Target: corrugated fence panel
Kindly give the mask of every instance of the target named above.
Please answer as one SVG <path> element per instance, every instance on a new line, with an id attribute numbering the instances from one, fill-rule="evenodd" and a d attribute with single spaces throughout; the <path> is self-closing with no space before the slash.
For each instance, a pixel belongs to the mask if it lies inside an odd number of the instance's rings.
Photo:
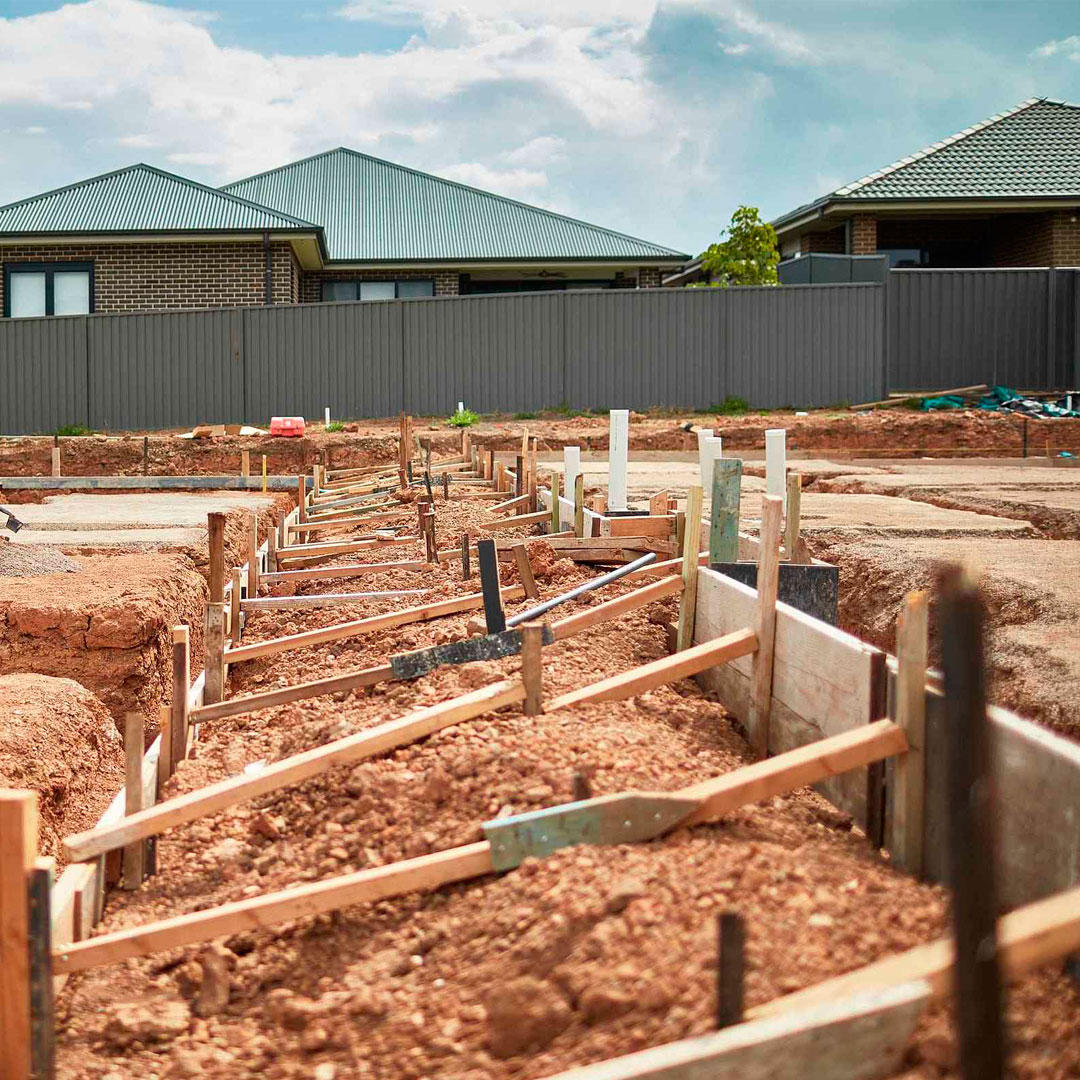
<path id="1" fill-rule="evenodd" d="M 86 316 L 56 318 L 0 320 L 0 432 L 7 434 L 49 433 L 68 425 L 88 425 L 86 358 Z"/>
<path id="2" fill-rule="evenodd" d="M 357 302 L 245 309 L 243 313 L 246 356 L 247 414 L 256 422 L 264 422 L 273 415 L 302 415 L 309 418 L 322 417 L 324 409 L 330 406 L 332 418 L 388 416 L 401 408 L 401 342 L 402 302 Z"/>
<path id="3" fill-rule="evenodd" d="M 243 422 L 246 418 L 243 397 L 244 344 L 241 310 L 234 310 L 91 316 L 88 320 L 87 339 L 91 427 L 121 429 L 187 426 L 199 423 Z"/>
<path id="4" fill-rule="evenodd" d="M 1049 302 L 1047 269 L 897 270 L 888 275 L 889 390 L 910 390 L 958 387 L 983 383 L 1034 389 L 1051 387 L 1061 377 L 1048 353 L 1049 328 L 1057 317 Z"/>
<path id="5" fill-rule="evenodd" d="M 421 415 L 451 414 L 460 400 L 476 412 L 507 411 L 531 411 L 556 406 L 567 398 L 563 382 L 563 293 L 398 301 L 394 306 L 400 309 L 403 322 L 403 363 L 404 410 Z"/>
<path id="6" fill-rule="evenodd" d="M 641 409 L 653 406 L 704 406 L 713 403 L 726 378 L 722 334 L 725 313 L 729 310 L 730 298 L 720 290 L 656 290 L 565 293 L 567 402 L 575 408 L 627 407 Z"/>

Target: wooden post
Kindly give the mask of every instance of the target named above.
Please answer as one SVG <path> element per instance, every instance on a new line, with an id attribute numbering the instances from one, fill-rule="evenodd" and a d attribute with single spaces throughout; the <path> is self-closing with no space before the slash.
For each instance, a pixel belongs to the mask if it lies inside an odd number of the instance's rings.
<path id="1" fill-rule="evenodd" d="M 461 550 L 462 572 L 463 580 L 469 580 L 471 576 L 470 557 L 470 537 L 468 532 L 461 533 Z"/>
<path id="2" fill-rule="evenodd" d="M 782 509 L 782 499 L 766 495 L 763 499 L 762 517 L 757 575 L 757 626 L 758 648 L 753 657 L 749 727 L 751 747 L 759 757 L 767 757 L 772 691 L 774 646 L 779 565 L 778 549 Z"/>
<path id="3" fill-rule="evenodd" d="M 449 472 L 445 470 L 442 474 L 442 491 L 444 500 L 449 500 Z"/>
<path id="4" fill-rule="evenodd" d="M 307 521 L 306 504 L 306 479 L 302 474 L 298 479 L 298 521 L 302 523 Z M 287 544 L 287 536 L 285 539 Z"/>
<path id="5" fill-rule="evenodd" d="M 481 539 L 477 541 L 478 556 L 485 613 L 487 634 L 500 633 L 506 629 L 505 615 L 502 608 L 496 548 L 493 539 Z"/>
<path id="6" fill-rule="evenodd" d="M 716 459 L 713 468 L 713 474 L 710 478 L 711 488 L 711 512 L 709 554 L 709 563 L 734 563 L 738 561 L 738 531 L 739 527 L 742 469 L 742 460 L 737 458 Z"/>
<path id="7" fill-rule="evenodd" d="M 554 534 L 559 532 L 561 528 L 560 521 L 561 508 L 560 503 L 560 474 L 553 471 L 550 478 L 550 483 L 552 496 L 551 519 L 550 531 Z"/>
<path id="8" fill-rule="evenodd" d="M 922 878 L 924 866 L 924 810 L 926 769 L 925 755 L 926 677 L 928 658 L 928 605 L 926 592 L 916 591 L 908 594 L 899 616 L 896 635 L 898 668 L 896 688 L 896 721 L 907 737 L 908 751 L 895 760 L 893 812 L 897 823 L 896 835 L 897 847 L 893 854 L 900 866 L 918 878 Z"/>
<path id="9" fill-rule="evenodd" d="M 423 530 L 427 561 L 433 564 L 438 561 L 435 531 L 435 513 L 432 508 L 424 515 Z"/>
<path id="10" fill-rule="evenodd" d="M 38 816 L 36 791 L 0 790 L 0 1033 L 0 1080 L 26 1080 L 32 1069 L 31 1038 L 29 923 L 27 891 L 37 852 Z"/>
<path id="11" fill-rule="evenodd" d="M 669 493 L 666 489 L 652 495 L 649 500 L 649 516 L 663 515 L 668 513 L 669 499 Z"/>
<path id="12" fill-rule="evenodd" d="M 159 708 L 159 734 L 160 740 L 157 773 L 157 799 L 161 799 L 164 786 L 172 774 L 173 770 L 171 758 L 172 748 L 171 731 L 171 705 L 162 704 Z"/>
<path id="13" fill-rule="evenodd" d="M 676 551 L 681 558 L 685 550 L 686 520 L 685 511 L 675 510 L 675 533 Z"/>
<path id="14" fill-rule="evenodd" d="M 744 972 L 744 947 L 745 937 L 743 917 L 735 912 L 722 912 L 718 917 L 718 948 L 716 1028 L 721 1029 L 743 1022 Z"/>
<path id="15" fill-rule="evenodd" d="M 209 574 L 209 600 L 213 603 L 221 603 L 224 598 L 225 560 L 224 547 L 225 517 L 223 513 L 213 512 L 208 514 Z"/>
<path id="16" fill-rule="evenodd" d="M 519 576 L 526 593 L 526 597 L 530 599 L 536 599 L 540 597 L 532 570 L 525 543 L 514 544 L 512 549 Z"/>
<path id="17" fill-rule="evenodd" d="M 250 451 L 244 448 L 241 452 L 241 463 L 240 476 L 245 479 L 249 478 L 250 474 Z"/>
<path id="18" fill-rule="evenodd" d="M 488 450 L 485 473 L 485 478 L 489 480 L 493 479 L 495 471 L 495 462 L 494 458 L 495 452 L 494 450 Z"/>
<path id="19" fill-rule="evenodd" d="M 521 624 L 522 644 L 522 677 L 526 695 L 523 709 L 525 715 L 538 715 L 542 713 L 542 638 L 543 624 L 538 621 Z"/>
<path id="20" fill-rule="evenodd" d="M 278 571 L 277 556 L 277 528 L 271 527 L 268 532 L 267 539 L 267 572 L 273 573 Z"/>
<path id="21" fill-rule="evenodd" d="M 525 492 L 526 488 L 525 475 L 524 477 L 526 459 L 524 454 L 519 454 L 516 459 L 515 482 L 515 497 L 521 497 Z"/>
<path id="22" fill-rule="evenodd" d="M 681 651 L 689 647 L 693 642 L 695 619 L 700 540 L 700 526 L 702 510 L 703 492 L 701 486 L 695 485 L 688 488 L 681 573 L 684 587 L 681 595 L 676 646 L 676 651 Z"/>
<path id="23" fill-rule="evenodd" d="M 253 599 L 258 595 L 258 574 L 259 570 L 258 557 L 258 515 L 253 512 L 251 518 L 251 524 L 248 534 L 247 557 L 248 566 L 247 573 L 247 597 Z"/>
<path id="24" fill-rule="evenodd" d="M 792 563 L 799 563 L 799 557 L 798 553 L 800 533 L 802 475 L 797 473 L 792 473 L 787 476 L 786 486 L 787 496 L 784 542 L 787 559 Z"/>
<path id="25" fill-rule="evenodd" d="M 1005 1075 L 1006 1055 L 1002 1016 L 1002 986 L 997 943 L 996 828 L 992 733 L 986 713 L 983 637 L 984 609 L 978 589 L 959 566 L 951 566 L 940 574 L 940 635 L 943 661 L 947 741 L 948 811 L 948 862 L 952 896 L 952 918 L 956 953 L 954 965 L 954 1003 L 960 1055 L 960 1074 L 967 1080 L 998 1080 Z"/>
<path id="26" fill-rule="evenodd" d="M 54 444 L 52 448 L 51 461 L 51 472 L 53 477 L 61 477 L 61 455 L 58 437 L 54 437 Z"/>
<path id="27" fill-rule="evenodd" d="M 186 757 L 187 747 L 188 713 L 188 698 L 190 686 L 190 655 L 189 628 L 185 625 L 172 627 L 172 686 L 170 736 L 172 748 L 170 756 L 170 766 L 172 773 Z"/>
<path id="28" fill-rule="evenodd" d="M 262 484 L 261 489 L 263 494 L 267 494 L 268 486 L 267 461 L 267 455 L 263 454 L 261 457 L 261 466 Z"/>
<path id="29" fill-rule="evenodd" d="M 229 612 L 228 636 L 234 645 L 240 641 L 241 596 L 243 576 L 241 568 L 237 567 L 233 570 Z"/>
<path id="30" fill-rule="evenodd" d="M 143 475 L 149 475 L 149 440 L 148 436 L 143 436 Z"/>
<path id="31" fill-rule="evenodd" d="M 205 649 L 205 700 L 207 704 L 213 704 L 222 700 L 224 692 L 224 603 L 208 603 L 207 608 Z"/>
<path id="32" fill-rule="evenodd" d="M 529 504 L 530 512 L 538 512 L 537 477 L 537 439 L 534 437 L 530 439 L 529 464 L 527 469 Z"/>
<path id="33" fill-rule="evenodd" d="M 143 789 L 144 723 L 142 713 L 128 712 L 125 716 L 124 745 L 126 771 L 125 776 L 125 817 L 144 809 Z M 123 848 L 123 869 L 122 888 L 129 890 L 138 890 L 145 876 L 145 841 L 139 840 Z"/>
<path id="34" fill-rule="evenodd" d="M 574 532 L 577 537 L 584 537 L 584 489 L 583 475 L 579 472 L 575 477 L 575 483 L 573 496 L 574 502 Z"/>
<path id="35" fill-rule="evenodd" d="M 51 915 L 51 898 L 55 868 L 55 858 L 41 857 L 36 859 L 29 875 L 28 892 L 28 926 L 30 1002 L 31 1074 L 36 1080 L 53 1077 L 55 1072 L 56 1021 L 55 1023 L 52 966 Z"/>

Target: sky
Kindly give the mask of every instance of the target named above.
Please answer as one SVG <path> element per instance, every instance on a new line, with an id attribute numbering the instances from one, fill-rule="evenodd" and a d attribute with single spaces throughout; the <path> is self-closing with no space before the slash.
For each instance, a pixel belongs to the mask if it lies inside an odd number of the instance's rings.
<path id="1" fill-rule="evenodd" d="M 0 205 L 140 161 L 216 186 L 338 145 L 346 146 L 695 254 L 717 238 L 738 204 L 753 204 L 771 218 L 1033 96 L 1080 102 L 1080 4 L 1073 0 L 344 0 L 200 0 L 148 3 L 137 0 L 95 0 L 61 5 L 49 0 L 0 0 Z"/>

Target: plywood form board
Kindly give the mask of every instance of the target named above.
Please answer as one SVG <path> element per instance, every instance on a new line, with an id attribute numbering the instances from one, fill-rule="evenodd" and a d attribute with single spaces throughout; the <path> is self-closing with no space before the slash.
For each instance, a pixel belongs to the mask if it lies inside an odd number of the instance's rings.
<path id="1" fill-rule="evenodd" d="M 1080 746 L 1003 709 L 991 706 L 988 713 L 995 740 L 999 858 L 998 890 L 1000 903 L 1008 910 L 1074 887 L 1080 880 Z M 939 689 L 926 689 L 926 780 L 924 832 L 924 868 L 927 879 L 948 884 L 946 853 L 947 780 L 945 764 L 946 737 L 944 699 Z M 887 765 L 886 846 L 894 848 L 897 823 L 892 811 L 892 762 Z M 893 716 L 896 678 L 894 663 L 889 664 L 887 710 Z"/>
<path id="2" fill-rule="evenodd" d="M 812 618 L 783 603 L 777 603 L 777 612 L 769 752 L 777 754 L 867 723 L 884 715 L 883 653 L 848 634 Z M 754 623 L 757 591 L 702 566 L 698 572 L 698 596 L 694 639 L 697 644 Z M 701 685 L 716 692 L 725 708 L 744 723 L 749 715 L 752 658 L 746 657 L 696 676 Z M 838 808 L 851 814 L 860 827 L 866 823 L 867 769 L 857 769 L 822 783 L 817 789 Z"/>

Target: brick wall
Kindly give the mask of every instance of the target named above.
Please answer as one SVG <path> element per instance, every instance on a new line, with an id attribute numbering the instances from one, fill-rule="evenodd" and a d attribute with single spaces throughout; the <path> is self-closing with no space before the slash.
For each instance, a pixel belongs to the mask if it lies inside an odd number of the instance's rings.
<path id="1" fill-rule="evenodd" d="M 655 288 L 660 286 L 661 273 L 658 267 L 639 267 L 637 283 L 639 288 Z"/>
<path id="2" fill-rule="evenodd" d="M 1080 211 L 1074 209 L 1058 211 L 1054 216 L 1053 245 L 1053 266 L 1080 267 Z"/>
<path id="3" fill-rule="evenodd" d="M 425 269 L 413 270 L 321 270 L 302 273 L 299 291 L 300 302 L 309 303 L 320 302 L 322 298 L 322 282 L 327 281 L 386 281 L 409 280 L 430 280 L 434 282 L 435 295 L 458 295 L 460 291 L 460 275 L 458 271 Z"/>
<path id="4" fill-rule="evenodd" d="M 851 219 L 851 254 L 873 254 L 878 250 L 877 221 L 872 215 L 858 214 Z"/>
<path id="5" fill-rule="evenodd" d="M 823 232 L 807 233 L 800 236 L 800 254 L 816 253 L 846 254 L 846 229 L 842 226 Z"/>
<path id="6" fill-rule="evenodd" d="M 0 247 L 0 259 L 4 264 L 24 262 L 94 262 L 94 311 L 106 313 L 193 309 L 224 306 L 259 305 L 265 303 L 265 257 L 262 242 L 192 243 L 183 242 L 92 245 Z M 297 297 L 296 264 L 289 243 L 272 244 L 273 290 L 273 303 L 292 303 Z M 0 274 L 0 302 L 2 306 L 3 278 Z"/>

